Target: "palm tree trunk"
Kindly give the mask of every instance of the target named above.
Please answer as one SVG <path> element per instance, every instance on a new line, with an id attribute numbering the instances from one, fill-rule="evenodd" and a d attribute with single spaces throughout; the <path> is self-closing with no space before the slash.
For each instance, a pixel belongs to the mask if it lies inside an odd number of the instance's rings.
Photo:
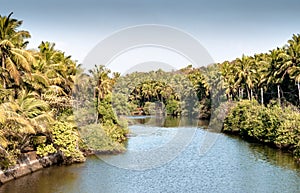
<path id="1" fill-rule="evenodd" d="M 278 104 L 281 105 L 280 94 L 280 85 L 278 83 L 277 88 L 278 100 Z"/>
<path id="2" fill-rule="evenodd" d="M 249 101 L 251 99 L 250 96 L 249 88 L 246 86 L 248 99 Z"/>
<path id="3" fill-rule="evenodd" d="M 96 116 L 95 120 L 95 124 L 97 124 L 98 120 L 98 105 L 99 103 L 96 89 L 95 87 L 94 92 L 94 98 L 96 98 L 96 106 L 95 111 L 96 109 L 95 113 L 96 111 L 95 116 L 96 114 L 95 118 Z"/>
<path id="4" fill-rule="evenodd" d="M 261 88 L 261 102 L 262 106 L 264 103 L 263 92 L 263 88 Z"/>
<path id="5" fill-rule="evenodd" d="M 3 55 L 2 60 L 2 65 L 1 65 L 3 70 L 5 70 L 5 59 Z M 4 79 L 3 84 L 3 88 L 6 89 L 6 82 Z"/>
<path id="6" fill-rule="evenodd" d="M 241 97 L 243 100 L 244 89 L 242 87 L 241 92 Z"/>
<path id="7" fill-rule="evenodd" d="M 298 80 L 297 83 L 298 89 L 298 93 L 299 105 L 300 103 L 300 85 Z"/>
<path id="8" fill-rule="evenodd" d="M 253 97 L 253 91 L 254 90 L 250 89 L 250 97 L 251 101 Z"/>

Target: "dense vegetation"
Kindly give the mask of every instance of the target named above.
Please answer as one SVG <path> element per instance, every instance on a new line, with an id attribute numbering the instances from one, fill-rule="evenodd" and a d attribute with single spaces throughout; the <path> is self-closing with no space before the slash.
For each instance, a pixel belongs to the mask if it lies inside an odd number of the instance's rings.
<path id="1" fill-rule="evenodd" d="M 290 151 L 296 156 L 294 157 L 300 157 L 300 127 L 299 123 L 300 119 L 300 114 L 291 107 L 282 108 L 276 103 L 265 106 L 260 105 L 257 101 L 253 100 L 251 101 L 247 100 L 243 100 L 234 105 L 224 123 L 223 132 L 236 133 L 249 140 L 266 143 L 276 147 Z"/>
<path id="2" fill-rule="evenodd" d="M 5 168 L 15 165 L 22 154 L 31 151 L 36 151 L 39 156 L 45 156 L 51 154 L 57 153 L 62 156 L 64 163 L 80 162 L 85 160 L 81 149 L 90 147 L 85 142 L 84 138 L 80 136 L 80 130 L 74 122 L 74 113 L 72 108 L 74 104 L 78 105 L 73 96 L 76 76 L 85 76 L 80 66 L 76 66 L 76 62 L 63 52 L 55 49 L 55 44 L 48 42 L 41 42 L 37 49 L 30 50 L 26 49 L 30 35 L 29 31 L 19 30 L 22 22 L 11 17 L 12 13 L 8 16 L 0 16 L 0 167 Z M 100 84 L 103 73 L 99 73 L 95 71 L 90 79 L 94 87 L 92 88 L 95 94 L 91 99 L 97 103 L 91 107 L 97 110 L 96 123 L 100 123 L 104 126 L 98 125 L 94 126 L 102 130 L 104 134 L 98 141 L 104 138 L 112 144 L 119 143 L 124 140 L 126 131 L 120 125 L 118 121 L 111 112 L 107 112 L 102 109 L 104 104 L 109 105 L 106 97 L 108 87 L 112 82 L 102 83 Z"/>
<path id="3" fill-rule="evenodd" d="M 270 144 L 279 148 L 286 149 L 292 152 L 296 157 L 300 158 L 300 129 L 299 125 L 300 116 L 299 112 L 300 96 L 300 35 L 294 35 L 284 47 L 275 49 L 263 54 L 257 54 L 253 56 L 243 56 L 231 62 L 226 61 L 222 64 L 218 64 L 221 72 L 227 100 L 230 101 L 227 106 L 231 106 L 229 109 L 229 113 L 225 120 L 223 131 L 237 133 L 243 137 L 261 142 Z"/>
<path id="4" fill-rule="evenodd" d="M 264 104 L 268 104 L 271 99 L 277 99 L 280 104 L 283 101 L 299 106 L 300 97 L 299 93 L 300 89 L 299 85 L 300 77 L 300 35 L 293 35 L 292 39 L 286 45 L 281 48 L 278 48 L 271 50 L 267 53 L 257 54 L 253 56 L 247 56 L 243 55 L 242 57 L 230 62 L 226 61 L 220 64 L 220 68 L 226 89 L 226 95 L 228 100 L 247 99 L 254 99 Z"/>
<path id="5" fill-rule="evenodd" d="M 209 87 L 205 79 L 206 79 L 200 69 L 195 69 L 190 65 L 185 68 L 171 72 L 165 72 L 161 70 L 146 72 L 135 72 L 122 77 L 117 81 L 114 90 L 113 102 L 115 101 L 114 106 L 118 115 L 127 114 L 133 110 L 138 109 L 138 113 L 140 112 L 147 115 L 157 113 L 161 115 L 184 116 L 194 117 L 207 119 L 210 115 L 210 96 Z M 118 108 L 120 99 L 128 99 L 126 107 L 122 109 Z"/>
<path id="6" fill-rule="evenodd" d="M 84 72 L 82 68 L 77 74 L 73 97 L 75 101 L 74 108 L 76 120 L 79 126 L 79 131 L 82 135 L 83 140 L 85 145 L 95 150 L 102 151 L 107 151 L 120 152 L 125 150 L 123 143 L 126 139 L 126 135 L 128 132 L 126 120 L 118 118 L 112 107 L 112 90 L 116 81 L 120 78 L 120 73 L 113 73 L 102 65 L 95 65 L 94 69 L 89 70 L 89 74 Z M 123 103 L 120 103 L 119 108 L 122 108 Z"/>
<path id="7" fill-rule="evenodd" d="M 35 150 L 40 157 L 56 153 L 61 155 L 65 163 L 79 162 L 84 160 L 82 151 L 89 149 L 101 151 L 120 152 L 125 150 L 123 143 L 128 132 L 126 120 L 121 119 L 118 115 L 143 114 L 150 115 L 155 114 L 164 115 L 196 117 L 201 119 L 218 118 L 213 116 L 212 112 L 219 112 L 227 109 L 229 113 L 225 119 L 222 131 L 236 133 L 246 138 L 269 144 L 292 151 L 296 157 L 300 157 L 300 128 L 298 124 L 300 120 L 299 110 L 300 100 L 300 35 L 294 35 L 285 46 L 272 50 L 267 53 L 250 56 L 243 56 L 231 62 L 227 61 L 200 68 L 193 68 L 191 65 L 177 71 L 165 72 L 161 70 L 144 73 L 136 72 L 122 76 L 118 73 L 112 72 L 103 65 L 97 65 L 86 73 L 79 65 L 62 51 L 55 49 L 55 43 L 42 42 L 37 49 L 28 50 L 26 46 L 30 37 L 30 32 L 18 29 L 23 22 L 7 16 L 0 16 L 0 168 L 6 168 L 16 164 L 21 154 Z M 222 104 L 225 99 L 229 102 Z"/>

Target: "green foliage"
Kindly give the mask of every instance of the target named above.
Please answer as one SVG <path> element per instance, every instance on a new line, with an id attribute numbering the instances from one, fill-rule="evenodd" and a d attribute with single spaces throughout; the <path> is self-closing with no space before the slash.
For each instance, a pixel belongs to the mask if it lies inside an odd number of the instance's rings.
<path id="1" fill-rule="evenodd" d="M 112 72 L 102 65 L 95 65 L 95 68 L 89 71 L 92 76 L 85 74 L 77 75 L 78 77 L 82 77 L 83 81 L 78 80 L 75 86 L 77 93 L 75 93 L 76 105 L 76 112 L 75 116 L 79 123 L 80 131 L 83 139 L 83 143 L 89 147 L 101 151 L 109 150 L 110 151 L 115 148 L 120 149 L 125 147 L 121 143 L 126 140 L 126 135 L 128 132 L 126 121 L 122 120 L 116 116 L 118 115 L 129 115 L 131 110 L 134 110 L 133 105 L 128 103 L 125 97 L 122 93 L 119 93 L 112 95 L 112 89 L 119 76 L 119 73 L 114 73 L 112 78 L 108 75 Z M 81 93 L 82 91 L 86 91 L 86 95 Z M 86 96 L 90 96 L 87 99 Z"/>
<path id="2" fill-rule="evenodd" d="M 44 145 L 46 144 L 42 144 L 38 146 L 37 149 L 37 155 L 44 157 L 44 156 L 48 156 L 50 154 L 57 153 L 57 151 L 53 145 L 54 144 Z"/>
<path id="3" fill-rule="evenodd" d="M 84 160 L 82 153 L 79 149 L 79 143 L 83 148 L 85 146 L 79 136 L 74 123 L 74 113 L 72 109 L 73 104 L 78 113 L 81 109 L 81 115 L 75 114 L 76 118 L 83 124 L 78 126 L 90 124 L 96 122 L 101 122 L 103 131 L 112 142 L 118 144 L 126 139 L 127 127 L 124 121 L 118 120 L 111 107 L 112 105 L 110 93 L 113 86 L 121 74 L 114 73 L 111 79 L 109 75 L 110 71 L 103 66 L 96 66 L 96 69 L 90 71 L 92 76 L 85 74 L 83 69 L 76 65 L 74 61 L 62 51 L 55 49 L 55 44 L 48 42 L 41 42 L 37 50 L 26 50 L 26 44 L 25 39 L 30 37 L 29 32 L 17 29 L 21 26 L 22 22 L 12 18 L 12 13 L 8 17 L 0 15 L 0 127 L 0 166 L 6 168 L 15 164 L 20 155 L 29 150 L 37 150 L 37 154 L 41 156 L 45 156 L 49 154 L 60 153 L 63 157 L 65 163 L 70 163 Z M 118 112 L 125 114 L 127 103 L 116 103 Z M 78 91 L 77 95 L 73 95 L 73 91 Z M 75 83 L 75 76 L 80 80 Z M 98 112 L 96 117 L 94 111 Z"/>
<path id="4" fill-rule="evenodd" d="M 47 136 L 35 136 L 31 138 L 31 143 L 36 147 L 40 145 L 45 144 L 47 140 Z"/>
<path id="5" fill-rule="evenodd" d="M 96 151 L 105 152 L 110 152 L 108 151 L 115 152 L 121 152 L 125 151 L 125 148 L 123 144 L 117 142 L 107 135 L 106 131 L 104 130 L 102 125 L 98 124 L 89 124 L 91 125 L 87 125 L 80 128 L 81 137 L 84 143 L 87 147 Z"/>
<path id="6" fill-rule="evenodd" d="M 168 115 L 171 115 L 176 116 L 180 115 L 181 111 L 181 109 L 180 102 L 175 100 L 169 100 L 167 103 L 166 107 L 166 111 Z"/>
<path id="7" fill-rule="evenodd" d="M 137 106 L 132 103 L 129 103 L 125 95 L 119 93 L 115 93 L 112 97 L 112 100 L 113 108 L 117 115 L 130 115 L 131 112 L 135 110 Z"/>
<path id="8" fill-rule="evenodd" d="M 105 96 L 104 99 L 101 100 L 98 105 L 98 112 L 100 116 L 100 122 L 103 123 L 108 122 L 106 121 L 111 121 L 115 124 L 117 124 L 118 123 L 117 116 L 114 111 L 112 107 L 112 98 L 111 94 L 109 94 Z"/>
<path id="9" fill-rule="evenodd" d="M 0 168 L 3 169 L 7 169 L 12 166 L 14 166 L 17 162 L 17 160 L 20 154 L 20 150 L 16 149 L 12 150 L 8 150 L 10 151 L 2 150 L 1 149 L 0 158 Z"/>
<path id="10" fill-rule="evenodd" d="M 74 112 L 75 120 L 76 118 L 76 123 L 77 123 L 79 127 L 95 123 L 95 111 L 96 111 L 94 107 L 85 107 L 87 108 L 82 108 L 78 109 Z"/>
<path id="11" fill-rule="evenodd" d="M 106 121 L 105 123 L 101 125 L 105 132 L 106 132 L 107 136 L 109 136 L 112 140 L 120 143 L 124 142 L 127 138 L 126 139 L 126 134 L 128 134 L 128 129 L 127 129 L 123 127 L 118 124 L 115 124 L 111 121 Z"/>
<path id="12" fill-rule="evenodd" d="M 209 118 L 210 110 L 210 88 L 207 82 L 207 78 L 204 74 L 204 71 L 193 67 L 191 65 L 181 70 L 170 72 L 165 72 L 160 69 L 156 71 L 144 72 L 136 72 L 125 75 L 127 76 L 120 77 L 114 87 L 114 92 L 128 97 L 127 101 L 137 107 L 132 113 L 138 114 L 142 109 L 145 114 L 155 114 L 155 112 L 151 110 L 154 109 L 154 105 L 150 103 L 160 103 L 163 107 L 168 105 L 169 112 L 165 112 L 166 108 L 162 107 L 155 108 L 162 114 L 172 114 L 173 109 L 176 115 L 187 116 L 197 116 L 200 114 L 206 115 L 201 118 Z M 176 106 L 178 107 L 176 111 Z"/>
<path id="13" fill-rule="evenodd" d="M 51 128 L 51 132 L 54 146 L 58 149 L 58 151 L 62 153 L 63 158 L 65 158 L 65 162 L 70 163 L 75 162 L 79 162 L 83 160 L 84 160 L 83 154 L 82 153 L 79 149 L 78 145 L 79 137 L 78 132 L 71 126 L 65 122 L 56 122 L 54 126 L 52 127 Z"/>
<path id="14" fill-rule="evenodd" d="M 243 100 L 237 103 L 231 110 L 226 118 L 225 118 L 223 130 L 224 132 L 237 133 L 243 137 L 270 144 L 275 145 L 279 148 L 286 149 L 292 151 L 296 157 L 299 157 L 300 144 L 300 125 L 299 127 L 300 116 L 299 112 L 295 111 L 291 107 L 287 107 L 283 109 L 277 105 L 270 105 L 267 107 L 261 105 L 256 101 Z"/>
<path id="15" fill-rule="evenodd" d="M 219 64 L 226 96 L 228 100 L 250 99 L 254 99 L 262 103 L 267 104 L 272 100 L 278 99 L 277 100 L 279 104 L 283 100 L 290 102 L 291 104 L 299 106 L 300 102 L 298 94 L 300 87 L 297 86 L 300 80 L 300 51 L 299 47 L 300 43 L 300 34 L 296 34 L 290 39 L 285 46 L 271 50 L 267 53 L 263 53 L 252 56 L 243 56 L 232 61 L 226 61 L 220 64 Z"/>
<path id="16" fill-rule="evenodd" d="M 294 149 L 295 153 L 295 154 L 299 156 L 299 152 L 300 132 L 300 124 L 299 126 L 300 117 L 299 113 L 294 111 L 290 108 L 286 108 L 283 113 L 284 120 L 279 126 L 277 130 L 277 135 L 275 141 L 275 143 L 278 147 L 283 148 L 289 148 Z"/>

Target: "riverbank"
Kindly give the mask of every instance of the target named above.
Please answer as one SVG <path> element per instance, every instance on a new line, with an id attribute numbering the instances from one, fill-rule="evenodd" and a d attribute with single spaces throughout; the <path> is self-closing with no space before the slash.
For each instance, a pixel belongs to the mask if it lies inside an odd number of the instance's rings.
<path id="1" fill-rule="evenodd" d="M 195 134 L 190 144 L 176 158 L 169 162 L 158 167 L 154 167 L 149 170 L 129 170 L 112 165 L 104 161 L 101 156 L 89 156 L 84 164 L 75 164 L 68 166 L 54 166 L 40 170 L 22 178 L 7 183 L 0 187 L 0 193 L 22 193 L 26 192 L 35 193 L 53 193 L 62 192 L 66 193 L 81 192 L 98 192 L 100 190 L 106 193 L 143 192 L 218 192 L 299 192 L 300 169 L 290 155 L 262 145 L 254 143 L 249 143 L 237 137 L 233 138 L 226 135 L 215 133 L 208 133 L 209 131 L 200 128 L 195 130 Z M 158 147 L 173 137 L 169 134 L 175 130 L 173 129 L 183 130 L 196 127 L 181 127 L 177 124 L 180 120 L 173 120 L 173 125 L 177 125 L 178 129 L 173 127 L 168 130 L 169 122 L 162 127 L 156 124 L 155 126 L 145 125 L 146 129 L 139 125 L 131 126 L 132 131 L 139 130 L 138 135 L 129 139 L 127 146 L 128 154 L 115 156 L 104 156 L 104 159 L 109 158 L 121 161 L 118 163 L 124 163 L 124 156 L 134 155 L 129 159 L 135 161 L 137 159 L 132 152 L 145 151 Z M 203 137 L 209 135 L 216 135 L 218 139 L 209 151 L 203 156 L 199 155 L 198 150 L 203 141 Z M 147 157 L 146 159 L 156 164 L 158 157 Z M 127 162 L 129 165 L 133 162 Z"/>
<path id="2" fill-rule="evenodd" d="M 296 108 L 288 105 L 284 106 L 280 106 L 275 103 L 265 106 L 261 105 L 256 101 L 243 100 L 235 103 L 228 103 L 224 105 L 229 107 L 229 111 L 224 121 L 222 132 L 237 135 L 244 139 L 260 143 L 269 145 L 271 147 L 280 149 L 284 151 L 290 152 L 294 157 L 299 164 L 300 162 L 300 114 Z"/>
<path id="3" fill-rule="evenodd" d="M 30 153 L 23 154 L 21 159 L 19 160 L 17 165 L 6 170 L 0 170 L 0 185 L 10 181 L 21 177 L 39 170 L 54 165 L 62 164 L 63 163 L 63 159 L 59 153 L 47 156 L 40 158 L 39 159 L 36 153 L 37 152 L 28 152 Z"/>
<path id="4" fill-rule="evenodd" d="M 43 157 L 39 157 L 36 153 L 36 151 L 32 151 L 24 154 L 22 154 L 21 159 L 18 160 L 18 164 L 5 170 L 0 170 L 0 186 L 8 182 L 19 178 L 35 172 L 42 169 L 50 167 L 56 165 L 66 165 L 62 156 L 58 153 Z M 126 149 L 117 149 L 101 150 L 97 150 L 87 149 L 89 150 L 84 150 L 82 151 L 84 155 L 86 158 L 92 156 L 101 154 L 104 155 L 114 155 L 122 153 L 124 153 Z M 71 163 L 73 164 L 85 162 L 85 158 L 84 161 Z"/>

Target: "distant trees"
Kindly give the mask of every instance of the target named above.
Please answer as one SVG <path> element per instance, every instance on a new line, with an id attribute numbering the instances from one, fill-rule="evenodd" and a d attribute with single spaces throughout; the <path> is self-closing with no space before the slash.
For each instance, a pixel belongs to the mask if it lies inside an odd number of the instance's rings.
<path id="1" fill-rule="evenodd" d="M 271 99 L 277 99 L 279 103 L 283 99 L 295 105 L 299 105 L 299 89 L 298 89 L 300 62 L 299 58 L 300 54 L 300 35 L 293 35 L 292 39 L 288 40 L 288 44 L 281 48 L 271 49 L 269 53 L 258 54 L 253 57 L 244 55 L 231 62 L 226 61 L 220 64 L 220 68 L 226 91 L 227 98 L 233 100 L 241 99 L 245 98 L 249 99 L 255 99 L 261 101 L 263 100 L 266 105 Z M 264 101 L 262 97 L 266 99 Z"/>
<path id="2" fill-rule="evenodd" d="M 258 54 L 253 57 L 243 56 L 231 62 L 224 62 L 220 64 L 223 82 L 226 89 L 226 93 L 228 100 L 238 101 L 234 103 L 230 101 L 226 104 L 229 108 L 229 112 L 224 122 L 223 129 L 224 132 L 235 133 L 245 138 L 269 144 L 292 152 L 298 160 L 300 157 L 300 129 L 297 123 L 300 118 L 299 110 L 300 100 L 300 87 L 299 83 L 300 71 L 300 36 L 299 34 L 292 37 L 285 46 L 271 50 L 267 53 Z M 258 101 L 262 104 L 261 106 Z"/>
<path id="3" fill-rule="evenodd" d="M 197 117 L 200 113 L 203 118 L 209 118 L 210 106 L 209 101 L 210 95 L 208 82 L 206 82 L 207 78 L 203 74 L 203 72 L 199 69 L 192 68 L 192 66 L 187 67 L 174 72 L 165 72 L 161 70 L 146 72 L 135 72 L 120 78 L 114 87 L 114 93 L 122 94 L 123 96 L 128 98 L 129 106 L 135 105 L 135 108 L 144 109 L 145 106 L 148 110 L 149 103 L 156 103 L 155 109 L 163 114 L 167 114 L 177 116 L 190 116 Z M 150 113 L 147 109 L 144 113 Z M 116 112 L 119 114 L 124 114 L 121 112 Z"/>

